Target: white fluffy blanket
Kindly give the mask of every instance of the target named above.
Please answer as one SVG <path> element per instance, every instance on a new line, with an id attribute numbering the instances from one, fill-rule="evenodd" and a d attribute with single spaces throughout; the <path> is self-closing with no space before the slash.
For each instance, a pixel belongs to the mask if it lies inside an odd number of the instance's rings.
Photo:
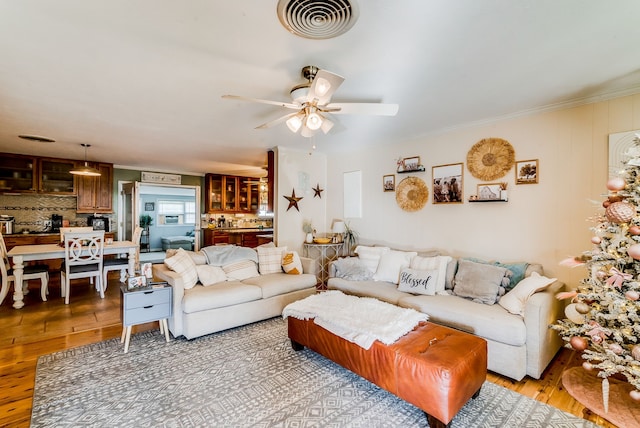
<path id="1" fill-rule="evenodd" d="M 302 320 L 314 319 L 316 324 L 337 335 L 360 346 L 368 350 L 376 339 L 388 345 L 394 342 L 412 330 L 419 322 L 428 320 L 428 315 L 411 309 L 406 309 L 372 298 L 347 295 L 337 290 L 329 290 L 292 303 L 286 306 L 283 311 L 283 318 L 290 316 Z"/>

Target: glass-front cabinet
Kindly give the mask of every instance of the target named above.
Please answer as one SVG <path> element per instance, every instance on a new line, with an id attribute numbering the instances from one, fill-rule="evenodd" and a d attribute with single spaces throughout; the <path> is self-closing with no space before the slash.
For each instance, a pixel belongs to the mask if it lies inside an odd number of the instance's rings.
<path id="1" fill-rule="evenodd" d="M 0 158 L 0 191 L 7 191 L 25 193 L 32 193 L 36 191 L 36 174 L 35 170 L 36 160 L 34 157 L 8 154 L 3 154 Z"/>
<path id="2" fill-rule="evenodd" d="M 205 199 L 207 199 L 206 205 L 208 212 L 222 211 L 222 198 L 223 180 L 223 176 L 217 175 L 207 174 L 206 179 L 206 192 Z"/>
<path id="3" fill-rule="evenodd" d="M 75 161 L 71 160 L 39 158 L 39 178 L 38 191 L 43 193 L 66 194 L 71 195 L 75 194 L 74 177 L 70 172 L 75 166 Z"/>
<path id="4" fill-rule="evenodd" d="M 258 182 L 255 178 L 247 177 L 213 174 L 207 174 L 205 177 L 205 205 L 208 213 L 250 213 L 257 214 L 260 208 L 261 198 L 261 190 L 262 182 Z"/>
<path id="5" fill-rule="evenodd" d="M 224 181 L 224 211 L 233 212 L 238 211 L 238 182 L 237 177 L 226 176 L 223 177 Z"/>

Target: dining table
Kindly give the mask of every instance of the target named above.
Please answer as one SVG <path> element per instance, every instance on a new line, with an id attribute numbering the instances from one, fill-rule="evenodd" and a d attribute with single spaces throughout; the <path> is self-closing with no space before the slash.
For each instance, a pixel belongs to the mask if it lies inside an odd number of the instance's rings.
<path id="1" fill-rule="evenodd" d="M 24 262 L 57 259 L 65 259 L 65 248 L 58 244 L 37 244 L 35 245 L 22 245 L 13 247 L 7 254 L 12 260 L 13 268 L 13 272 L 15 279 L 14 283 L 13 306 L 16 310 L 24 307 L 22 282 L 22 278 L 24 269 Z M 130 275 L 135 275 L 135 257 L 137 249 L 137 244 L 132 241 L 115 241 L 104 245 L 103 255 L 119 255 L 127 254 L 129 262 L 128 271 Z"/>

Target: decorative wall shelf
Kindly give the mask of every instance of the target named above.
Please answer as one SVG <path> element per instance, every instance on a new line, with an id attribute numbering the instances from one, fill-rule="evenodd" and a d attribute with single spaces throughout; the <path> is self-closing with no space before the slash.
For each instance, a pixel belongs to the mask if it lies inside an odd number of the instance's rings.
<path id="1" fill-rule="evenodd" d="M 423 172 L 425 171 L 425 167 L 424 166 L 420 166 L 420 167 L 415 169 L 409 170 L 401 170 L 403 171 L 398 170 L 397 173 L 399 174 L 410 173 L 419 172 Z"/>
<path id="2" fill-rule="evenodd" d="M 508 202 L 508 200 L 502 199 L 477 199 L 473 200 L 469 200 L 467 201 L 471 203 L 480 202 Z"/>

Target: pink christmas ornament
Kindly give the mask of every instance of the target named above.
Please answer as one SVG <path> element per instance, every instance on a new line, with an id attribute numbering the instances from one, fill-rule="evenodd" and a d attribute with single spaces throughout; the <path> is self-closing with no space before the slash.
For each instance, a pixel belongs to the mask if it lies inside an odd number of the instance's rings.
<path id="1" fill-rule="evenodd" d="M 608 347 L 609 349 L 616 354 L 619 355 L 623 352 L 623 348 L 618 344 L 616 343 L 612 343 L 608 345 Z"/>
<path id="2" fill-rule="evenodd" d="M 632 235 L 636 236 L 640 235 L 640 226 L 634 225 L 629 228 L 629 233 Z"/>
<path id="3" fill-rule="evenodd" d="M 596 245 L 600 244 L 601 242 L 601 238 L 599 237 L 595 236 L 591 238 L 591 242 Z"/>
<path id="4" fill-rule="evenodd" d="M 625 223 L 630 221 L 635 216 L 636 212 L 635 208 L 632 204 L 625 202 L 615 202 L 610 205 L 606 208 L 605 215 L 610 222 L 617 223 Z"/>
<path id="5" fill-rule="evenodd" d="M 619 191 L 624 189 L 626 185 L 626 184 L 625 180 L 620 177 L 615 177 L 610 179 L 609 179 L 606 186 L 608 190 L 613 191 Z"/>
<path id="6" fill-rule="evenodd" d="M 625 292 L 625 296 L 628 300 L 637 301 L 640 297 L 640 293 L 634 290 L 627 290 L 629 291 Z"/>
<path id="7" fill-rule="evenodd" d="M 629 392 L 629 394 L 632 399 L 636 401 L 640 401 L 640 391 L 636 390 L 633 390 Z"/>
<path id="8" fill-rule="evenodd" d="M 577 351 L 583 351 L 588 347 L 588 343 L 587 339 L 577 336 L 575 336 L 570 339 L 570 344 L 573 349 Z"/>
<path id="9" fill-rule="evenodd" d="M 639 260 L 640 260 L 640 244 L 635 244 L 628 247 L 627 251 L 628 255 L 634 259 Z"/>
<path id="10" fill-rule="evenodd" d="M 632 354 L 633 358 L 639 361 L 640 361 L 640 345 L 634 345 L 631 351 L 631 356 Z"/>
<path id="11" fill-rule="evenodd" d="M 585 370 L 590 371 L 593 369 L 593 365 L 589 362 L 583 362 L 582 366 Z"/>

